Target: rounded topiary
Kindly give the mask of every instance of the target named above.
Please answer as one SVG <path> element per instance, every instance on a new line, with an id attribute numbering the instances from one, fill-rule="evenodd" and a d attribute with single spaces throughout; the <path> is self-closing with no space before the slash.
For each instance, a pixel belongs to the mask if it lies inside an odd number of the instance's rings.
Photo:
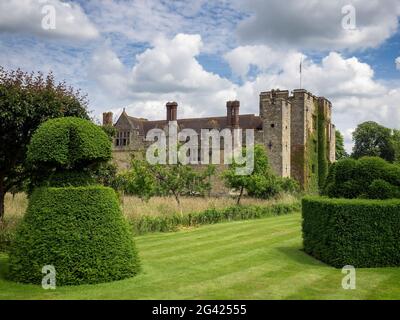
<path id="1" fill-rule="evenodd" d="M 75 118 L 52 119 L 40 126 L 33 136 L 28 151 L 28 159 L 35 168 L 42 187 L 36 188 L 30 196 L 27 212 L 18 231 L 10 252 L 10 266 L 9 275 L 12 280 L 25 283 L 41 283 L 43 277 L 42 268 L 50 265 L 55 268 L 57 285 L 90 284 L 118 280 L 136 275 L 139 270 L 139 262 L 131 231 L 120 210 L 116 194 L 113 189 L 96 185 L 91 175 L 91 169 L 109 159 L 111 155 L 111 143 L 104 131 L 89 121 Z"/>
<path id="2" fill-rule="evenodd" d="M 388 182 L 384 180 L 380 179 L 376 179 L 370 184 L 367 191 L 368 197 L 368 198 L 373 199 L 387 199 L 396 198 L 398 192 L 397 191 L 397 187 L 394 186 Z"/>
<path id="3" fill-rule="evenodd" d="M 400 193 L 397 191 L 400 190 L 400 167 L 394 164 L 386 162 L 385 160 L 377 157 L 364 157 L 357 160 L 351 158 L 338 161 L 331 166 L 325 186 L 322 193 L 332 198 L 366 198 L 377 199 L 400 198 Z"/>
<path id="4" fill-rule="evenodd" d="M 101 186 L 90 187 L 38 188 L 31 196 L 27 212 L 21 225 L 18 230 L 10 252 L 10 263 L 9 278 L 15 281 L 26 283 L 41 283 L 43 277 L 42 270 L 43 266 L 50 265 L 55 267 L 57 285 L 69 285 L 98 283 L 122 279 L 133 276 L 139 271 L 138 257 L 129 227 L 122 215 L 113 189 Z"/>
<path id="5" fill-rule="evenodd" d="M 34 134 L 28 147 L 28 151 L 27 156 L 28 162 L 35 164 L 37 166 L 43 166 L 59 168 L 80 168 L 100 162 L 108 161 L 111 157 L 111 143 L 106 133 L 98 126 L 87 120 L 71 117 L 50 119 L 40 126 Z"/>

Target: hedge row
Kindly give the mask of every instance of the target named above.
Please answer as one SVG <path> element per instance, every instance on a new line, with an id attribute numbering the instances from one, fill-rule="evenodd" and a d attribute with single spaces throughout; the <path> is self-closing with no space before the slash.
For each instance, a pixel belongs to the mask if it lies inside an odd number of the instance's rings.
<path id="1" fill-rule="evenodd" d="M 304 250 L 314 257 L 334 267 L 341 268 L 346 265 L 352 265 L 356 267 L 375 267 L 400 266 L 400 199 L 386 200 L 348 199 L 333 199 L 313 197 L 305 197 L 302 202 L 302 209 L 303 221 L 302 226 Z"/>
<path id="2" fill-rule="evenodd" d="M 129 225 L 122 215 L 116 195 L 113 189 L 100 186 L 91 187 L 37 188 L 30 198 L 29 205 L 23 221 L 18 228 L 15 238 L 11 246 L 9 279 L 18 282 L 40 284 L 43 277 L 42 268 L 47 265 L 55 266 L 57 285 L 72 285 L 97 283 L 118 280 L 135 275 L 139 270 L 139 262 L 132 235 Z"/>
<path id="3" fill-rule="evenodd" d="M 233 206 L 222 209 L 211 208 L 201 212 L 184 215 L 174 214 L 176 215 L 162 216 L 142 216 L 138 218 L 133 218 L 131 222 L 135 234 L 138 235 L 151 232 L 163 232 L 176 231 L 181 226 L 185 227 L 212 224 L 228 221 L 243 220 L 254 219 L 287 214 L 300 211 L 300 203 L 286 204 L 277 204 L 265 206 L 246 205 Z"/>

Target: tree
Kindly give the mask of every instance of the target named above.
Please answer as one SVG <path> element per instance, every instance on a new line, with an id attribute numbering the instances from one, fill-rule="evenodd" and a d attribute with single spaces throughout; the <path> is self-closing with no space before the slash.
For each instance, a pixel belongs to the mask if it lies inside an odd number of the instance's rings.
<path id="1" fill-rule="evenodd" d="M 395 157 L 395 152 L 393 144 L 392 135 L 392 130 L 372 121 L 368 121 L 370 122 L 365 122 L 359 125 L 353 133 L 353 138 L 354 144 L 352 156 L 357 159 L 366 156 L 375 156 L 380 157 L 386 160 L 386 161 L 393 162 Z"/>
<path id="2" fill-rule="evenodd" d="M 241 166 L 233 161 L 227 170 L 222 175 L 226 186 L 234 190 L 239 192 L 236 202 L 238 206 L 245 190 L 246 190 L 249 195 L 259 198 L 269 198 L 280 192 L 281 188 L 281 184 L 278 178 L 272 172 L 265 149 L 262 145 L 255 145 L 254 150 L 254 169 L 252 173 L 248 175 L 238 175 L 236 169 Z"/>
<path id="3" fill-rule="evenodd" d="M 335 154 L 336 160 L 340 160 L 348 157 L 348 155 L 344 147 L 344 140 L 343 136 L 339 130 L 337 130 L 335 131 L 336 139 L 336 152 Z"/>
<path id="4" fill-rule="evenodd" d="M 398 130 L 394 129 L 393 132 L 392 140 L 394 148 L 395 156 L 395 162 L 399 164 L 400 162 L 400 130 Z"/>
<path id="5" fill-rule="evenodd" d="M 27 147 L 32 135 L 41 123 L 48 119 L 67 116 L 72 116 L 89 119 L 87 108 L 88 103 L 85 96 L 62 82 L 57 84 L 52 73 L 45 77 L 42 73 L 30 74 L 24 72 L 19 69 L 15 71 L 7 71 L 0 66 L 0 191 L 0 222 L 4 215 L 4 202 L 5 194 L 13 188 L 19 188 L 30 176 L 30 172 L 26 165 L 26 155 Z"/>
<path id="6" fill-rule="evenodd" d="M 201 170 L 196 170 L 189 165 L 183 165 L 179 162 L 173 165 L 153 164 L 148 163 L 144 156 L 133 156 L 130 170 L 122 174 L 117 178 L 120 189 L 129 194 L 133 194 L 146 201 L 152 197 L 158 195 L 173 196 L 182 211 L 180 198 L 183 196 L 203 196 L 212 189 L 210 178 L 215 172 L 215 168 L 212 164 Z"/>

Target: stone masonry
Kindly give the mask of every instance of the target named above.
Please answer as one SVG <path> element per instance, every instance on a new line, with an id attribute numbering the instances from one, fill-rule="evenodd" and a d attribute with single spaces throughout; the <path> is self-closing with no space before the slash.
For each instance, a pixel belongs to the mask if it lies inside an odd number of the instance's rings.
<path id="1" fill-rule="evenodd" d="M 323 97 L 318 97 L 303 89 L 294 90 L 291 95 L 288 90 L 278 90 L 260 92 L 259 116 L 252 114 L 239 115 L 240 101 L 228 101 L 226 105 L 227 109 L 226 116 L 184 119 L 178 119 L 177 115 L 178 103 L 169 101 L 166 105 L 167 116 L 165 120 L 150 121 L 146 119 L 128 116 L 125 110 L 121 114 L 115 124 L 112 121 L 113 114 L 109 112 L 103 114 L 103 125 L 113 125 L 117 130 L 117 134 L 114 139 L 113 148 L 114 159 L 120 167 L 127 169 L 131 153 L 145 149 L 150 143 L 145 141 L 146 132 L 154 128 L 165 129 L 170 121 L 177 121 L 178 129 L 191 128 L 198 132 L 202 129 L 216 129 L 220 130 L 228 128 L 255 129 L 255 143 L 263 144 L 267 150 L 271 165 L 276 174 L 283 177 L 291 177 L 297 180 L 305 190 L 310 189 L 311 182 L 318 174 L 318 164 L 314 159 L 318 159 L 319 152 L 326 151 L 325 156 L 328 163 L 335 162 L 335 126 L 331 123 L 332 115 L 332 106 L 329 100 Z M 319 121 L 323 125 L 324 135 L 317 131 Z M 317 137 L 327 137 L 323 141 Z"/>

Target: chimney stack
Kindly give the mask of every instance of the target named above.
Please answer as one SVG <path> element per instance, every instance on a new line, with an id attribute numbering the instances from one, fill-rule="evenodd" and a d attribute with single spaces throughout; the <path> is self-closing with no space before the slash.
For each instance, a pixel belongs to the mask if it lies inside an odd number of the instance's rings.
<path id="1" fill-rule="evenodd" d="M 239 115 L 240 101 L 234 100 L 236 101 L 228 101 L 227 104 L 227 123 L 228 127 L 237 128 L 239 128 Z"/>
<path id="2" fill-rule="evenodd" d="M 114 125 L 113 124 L 113 113 L 111 112 L 106 112 L 104 113 L 103 114 L 103 126 L 109 125 L 110 126 Z"/>
<path id="3" fill-rule="evenodd" d="M 177 121 L 177 110 L 178 104 L 175 102 L 169 102 L 166 104 L 167 112 L 167 121 Z"/>

